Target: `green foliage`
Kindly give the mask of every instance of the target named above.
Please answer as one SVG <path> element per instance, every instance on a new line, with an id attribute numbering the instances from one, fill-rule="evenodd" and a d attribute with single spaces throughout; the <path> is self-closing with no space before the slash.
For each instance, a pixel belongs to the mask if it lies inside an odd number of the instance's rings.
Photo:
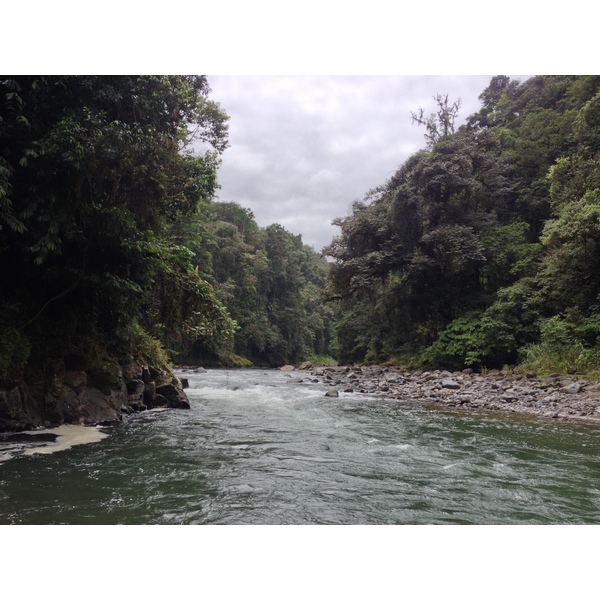
<path id="1" fill-rule="evenodd" d="M 130 333 L 130 349 L 133 355 L 142 359 L 152 365 L 165 365 L 170 363 L 171 358 L 160 342 L 144 330 L 138 322 L 134 320 L 131 324 L 129 329 Z"/>
<path id="2" fill-rule="evenodd" d="M 467 119 L 467 125 L 455 130 L 454 123 L 459 104 L 450 105 L 446 96 L 437 96 L 438 112 L 426 117 L 421 109 L 412 120 L 426 127 L 427 150 L 413 154 L 390 180 L 354 204 L 352 215 L 333 221 L 342 231 L 325 251 L 334 259 L 326 297 L 336 309 L 335 346 L 341 362 L 380 361 L 395 359 L 456 368 L 466 365 L 488 367 L 514 363 L 526 356 L 529 365 L 542 365 L 593 369 L 597 354 L 594 332 L 600 309 L 600 132 L 600 78 L 596 76 L 538 76 L 520 83 L 498 75 L 481 95 L 482 109 Z M 558 344 L 559 323 L 573 329 L 567 344 Z M 557 315 L 571 315 L 563 323 Z"/>
<path id="3" fill-rule="evenodd" d="M 541 338 L 539 342 L 524 347 L 521 351 L 523 368 L 537 371 L 541 375 L 554 371 L 565 373 L 590 368 L 595 358 L 597 369 L 599 355 L 597 351 L 593 354 L 586 352 L 583 344 L 572 324 L 557 314 L 542 323 L 540 327 Z"/>
<path id="4" fill-rule="evenodd" d="M 427 146 L 430 148 L 442 139 L 455 133 L 455 122 L 460 106 L 460 99 L 450 105 L 448 104 L 449 100 L 447 95 L 438 94 L 434 99 L 437 105 L 437 111 L 426 117 L 422 108 L 416 113 L 412 113 L 412 120 L 420 125 L 424 125 L 426 129 L 425 139 L 427 140 Z"/>
<path id="5" fill-rule="evenodd" d="M 485 340 L 482 328 L 480 312 L 472 312 L 451 322 L 432 345 L 423 351 L 422 360 L 425 364 L 435 367 L 461 369 L 465 367 L 480 366 L 483 362 L 485 354 Z"/>
<path id="6" fill-rule="evenodd" d="M 514 364 L 518 357 L 519 348 L 538 339 L 539 333 L 539 322 L 544 303 L 543 296 L 538 289 L 533 279 L 524 277 L 511 286 L 498 290 L 495 301 L 486 309 L 481 318 L 481 330 L 484 337 L 484 363 L 490 367 L 499 367 L 506 364 Z"/>
<path id="7" fill-rule="evenodd" d="M 546 289 L 552 303 L 550 308 L 559 313 L 571 307 L 576 307 L 584 312 L 596 311 L 600 297 L 600 281 L 596 275 L 600 268 L 600 189 L 587 191 L 581 200 L 570 202 L 562 207 L 556 219 L 549 220 L 544 229 L 541 240 L 547 252 L 539 273 L 539 280 Z"/>
<path id="8" fill-rule="evenodd" d="M 218 366 L 229 368 L 248 368 L 253 366 L 253 362 L 246 358 L 237 355 L 233 353 L 223 352 L 219 356 Z"/>
<path id="9" fill-rule="evenodd" d="M 339 365 L 337 361 L 334 357 L 327 355 L 309 355 L 306 360 L 310 361 L 313 365 L 320 366 L 327 366 L 331 367 Z"/>
<path id="10" fill-rule="evenodd" d="M 259 228 L 251 211 L 235 203 L 218 203 L 211 204 L 208 210 L 193 217 L 184 228 L 178 228 L 178 235 L 186 247 L 194 249 L 195 255 L 191 262 L 211 285 L 216 299 L 224 306 L 236 325 L 228 339 L 227 351 L 222 351 L 202 338 L 198 339 L 191 349 L 181 352 L 189 359 L 217 365 L 239 366 L 247 361 L 260 365 L 277 366 L 302 360 L 310 353 L 325 353 L 329 344 L 331 309 L 322 305 L 321 296 L 326 281 L 328 266 L 325 260 L 303 244 L 300 236 L 294 236 L 279 225 Z M 173 322 L 181 322 L 181 316 Z"/>
<path id="11" fill-rule="evenodd" d="M 462 129 L 451 135 L 445 135 L 425 153 L 421 152 L 409 159 L 384 186 L 367 195 L 364 202 L 355 204 L 353 215 L 336 221 L 343 232 L 325 251 L 334 258 L 328 296 L 340 304 L 341 316 L 337 327 L 340 361 L 379 360 L 431 345 L 437 337 L 453 320 L 484 305 L 500 283 L 497 266 L 486 268 L 497 256 L 486 245 L 496 241 L 503 226 L 509 226 L 514 185 L 497 153 L 498 145 L 489 133 Z M 518 229 L 512 233 L 515 243 L 524 241 Z M 505 236 L 496 245 L 507 241 Z"/>
<path id="12" fill-rule="evenodd" d="M 0 291 L 0 319 L 26 335 L 34 348 L 52 347 L 54 353 L 67 352 L 70 347 L 97 344 L 106 352 L 118 356 L 139 353 L 163 362 L 168 355 L 157 344 L 176 352 L 199 338 L 211 339 L 215 347 L 227 347 L 235 325 L 209 284 L 192 268 L 193 252 L 174 238 L 178 225 L 199 212 L 201 206 L 210 202 L 216 186 L 217 157 L 227 146 L 227 115 L 207 97 L 210 91 L 205 77 L 193 76 L 39 76 L 24 76 L 0 81 L 0 224 L 9 224 L 0 231 L 0 279 L 5 282 Z M 189 150 L 193 141 L 203 142 L 205 150 L 192 155 Z"/>
<path id="13" fill-rule="evenodd" d="M 447 368 L 500 366 L 521 360 L 536 370 L 584 369 L 591 373 L 598 367 L 600 324 L 600 76 L 538 76 L 521 83 L 495 76 L 480 97 L 483 108 L 458 129 L 455 125 L 460 104 L 438 94 L 436 111 L 427 117 L 422 109 L 412 119 L 426 128 L 426 149 L 411 156 L 389 180 L 352 205 L 352 214 L 334 221 L 341 231 L 325 251 L 334 261 L 332 265 L 279 225 L 259 228 L 251 211 L 235 203 L 213 203 L 220 156 L 227 146 L 227 114 L 209 98 L 210 90 L 205 76 L 19 76 L 0 80 L 0 280 L 10 283 L 0 288 L 0 377 L 20 371 L 31 360 L 60 358 L 70 348 L 88 346 L 99 356 L 141 355 L 152 361 L 164 361 L 171 355 L 227 366 L 276 365 L 332 355 L 341 363 L 380 362 L 423 363 Z"/>
<path id="14" fill-rule="evenodd" d="M 541 252 L 541 246 L 536 243 L 528 243 L 526 239 L 531 226 L 521 220 L 491 228 L 482 238 L 482 243 L 485 248 L 486 261 L 482 271 L 482 275 L 486 288 L 493 292 L 505 286 L 512 284 L 518 278 L 533 274 L 537 269 L 536 262 Z"/>

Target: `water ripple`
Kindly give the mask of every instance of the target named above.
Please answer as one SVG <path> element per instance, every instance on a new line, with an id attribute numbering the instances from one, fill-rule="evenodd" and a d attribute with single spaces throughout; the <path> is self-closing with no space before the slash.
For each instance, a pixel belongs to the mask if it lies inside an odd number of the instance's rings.
<path id="1" fill-rule="evenodd" d="M 325 398 L 322 385 L 305 384 L 274 371 L 210 371 L 204 374 L 189 374 L 191 409 L 144 416 L 126 425 L 108 430 L 108 437 L 95 445 L 81 446 L 50 456 L 22 456 L 0 463 L 0 523 L 315 524 L 499 524 L 600 523 L 600 431 L 570 424 L 449 414 L 360 395 L 344 394 L 342 398 Z"/>

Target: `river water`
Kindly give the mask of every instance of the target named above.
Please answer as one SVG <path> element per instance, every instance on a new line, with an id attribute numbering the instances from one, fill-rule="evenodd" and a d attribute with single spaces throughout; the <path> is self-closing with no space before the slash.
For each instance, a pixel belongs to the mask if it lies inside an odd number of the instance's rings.
<path id="1" fill-rule="evenodd" d="M 361 394 L 340 393 L 340 398 L 325 397 L 326 388 L 298 372 L 288 373 L 271 370 L 213 370 L 198 374 L 188 374 L 191 409 L 147 413 L 120 426 L 104 429 L 92 444 L 74 446 L 59 452 L 24 454 L 49 443 L 47 434 L 38 440 L 4 435 L 0 439 L 0 451 L 6 459 L 0 462 L 0 524 L 595 524 L 600 523 L 600 428 L 565 423 L 499 416 L 449 413 Z"/>

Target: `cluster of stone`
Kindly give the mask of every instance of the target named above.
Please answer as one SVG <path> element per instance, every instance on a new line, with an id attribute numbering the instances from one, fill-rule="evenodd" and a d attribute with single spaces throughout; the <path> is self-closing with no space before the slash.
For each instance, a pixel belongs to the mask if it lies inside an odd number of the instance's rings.
<path id="1" fill-rule="evenodd" d="M 475 373 L 470 368 L 460 372 L 411 370 L 391 367 L 316 367 L 309 363 L 303 363 L 297 369 L 311 377 L 311 381 L 323 383 L 330 389 L 325 393 L 329 396 L 335 396 L 341 393 L 360 393 L 393 400 L 438 405 L 454 409 L 485 411 L 499 411 L 548 418 L 559 418 L 600 423 L 600 383 L 596 381 L 579 380 L 556 373 L 540 378 L 535 372 L 524 375 L 495 370 L 485 374 Z"/>

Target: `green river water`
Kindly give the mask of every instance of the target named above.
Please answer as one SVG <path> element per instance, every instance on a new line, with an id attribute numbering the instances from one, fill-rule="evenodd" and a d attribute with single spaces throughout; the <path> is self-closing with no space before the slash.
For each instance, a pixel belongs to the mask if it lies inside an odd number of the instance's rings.
<path id="1" fill-rule="evenodd" d="M 375 525 L 464 524 L 600 524 L 600 428 L 560 422 L 487 415 L 446 413 L 365 395 L 341 393 L 339 398 L 324 397 L 325 388 L 296 372 L 249 370 L 234 371 L 214 370 L 188 375 L 191 409 L 148 413 L 119 426 L 101 430 L 108 435 L 99 441 L 49 454 L 23 454 L 34 443 L 23 436 L 0 436 L 0 524 L 370 524 Z M 38 439 L 37 445 L 50 443 L 52 436 Z"/>

